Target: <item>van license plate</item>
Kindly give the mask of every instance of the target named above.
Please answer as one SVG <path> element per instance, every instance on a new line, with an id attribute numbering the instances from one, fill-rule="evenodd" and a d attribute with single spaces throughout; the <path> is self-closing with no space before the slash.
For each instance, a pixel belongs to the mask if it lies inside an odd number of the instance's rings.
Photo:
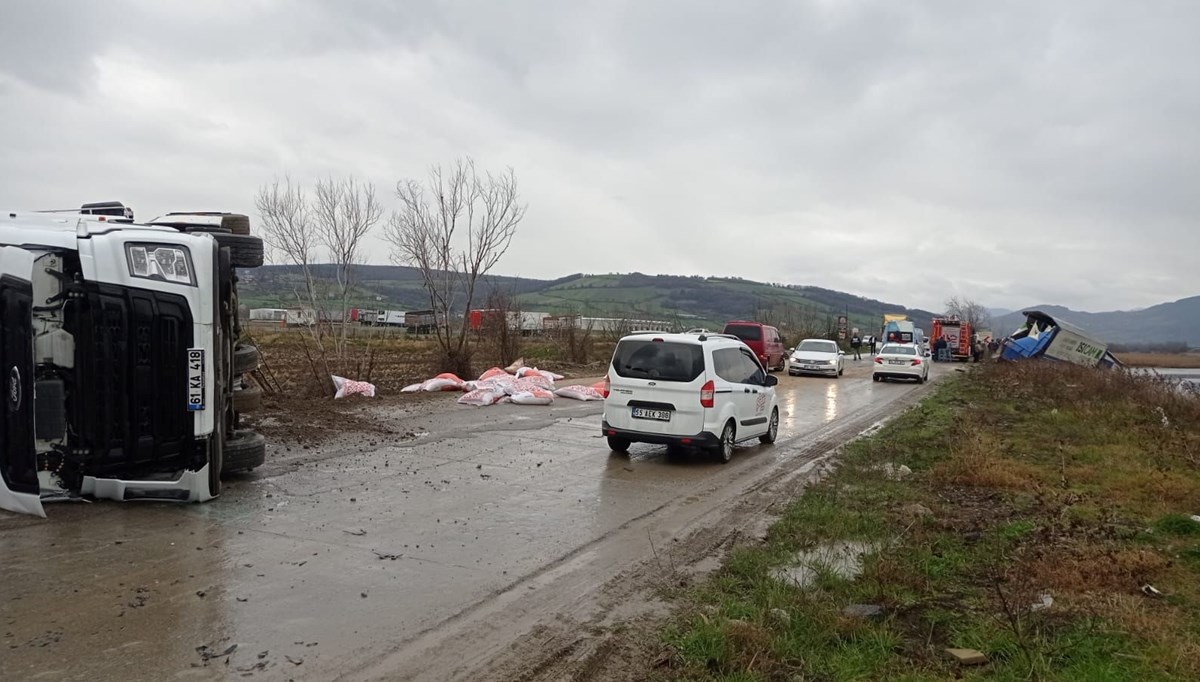
<path id="1" fill-rule="evenodd" d="M 192 348 L 187 350 L 187 366 L 188 400 L 187 407 L 188 411 L 203 411 L 205 407 L 205 350 L 200 348 Z"/>
<path id="2" fill-rule="evenodd" d="M 662 421 L 670 421 L 671 417 L 671 411 L 667 410 L 657 410 L 634 407 L 631 414 L 633 418 L 657 420 Z"/>

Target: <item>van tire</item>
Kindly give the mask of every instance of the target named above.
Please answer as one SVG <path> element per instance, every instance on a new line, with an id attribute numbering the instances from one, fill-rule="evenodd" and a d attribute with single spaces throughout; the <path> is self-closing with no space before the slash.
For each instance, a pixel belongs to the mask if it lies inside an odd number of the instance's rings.
<path id="1" fill-rule="evenodd" d="M 614 452 L 623 454 L 627 453 L 632 443 L 627 439 L 616 436 L 608 436 L 607 441 L 609 448 Z"/>
<path id="2" fill-rule="evenodd" d="M 736 430 L 732 420 L 726 423 L 720 438 L 720 442 L 716 447 L 715 453 L 721 463 L 726 464 L 732 459 L 734 448 L 736 441 Z"/>
<path id="3" fill-rule="evenodd" d="M 257 467 L 265 463 L 266 443 L 264 436 L 256 432 L 247 430 L 238 430 L 233 433 L 233 437 L 227 440 L 224 445 L 224 465 L 221 472 L 246 471 Z"/>
<path id="4" fill-rule="evenodd" d="M 779 416 L 778 408 L 774 408 L 772 412 L 769 423 L 768 431 L 759 437 L 760 442 L 764 444 L 771 444 L 775 442 L 778 434 Z"/>
<path id="5" fill-rule="evenodd" d="M 232 398 L 234 410 L 238 413 L 254 412 L 261 409 L 262 401 L 262 389 L 255 383 L 242 381 L 242 388 L 233 390 Z"/>
<path id="6" fill-rule="evenodd" d="M 235 376 L 256 370 L 260 364 L 260 355 L 258 350 L 255 346 L 247 344 L 239 344 L 234 348 L 233 361 L 233 372 Z"/>
<path id="7" fill-rule="evenodd" d="M 230 248 L 232 267 L 239 268 L 255 268 L 264 264 L 264 247 L 261 239 L 253 236 L 239 234 L 221 233 L 213 233 L 219 245 Z"/>

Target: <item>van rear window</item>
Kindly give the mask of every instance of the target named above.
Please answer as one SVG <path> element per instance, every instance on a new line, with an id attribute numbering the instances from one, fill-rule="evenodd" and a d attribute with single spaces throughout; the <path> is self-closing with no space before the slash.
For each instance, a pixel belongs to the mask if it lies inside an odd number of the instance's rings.
<path id="1" fill-rule="evenodd" d="M 619 343 L 614 353 L 613 366 L 618 375 L 628 378 L 640 378 L 679 382 L 691 382 L 701 375 L 704 370 L 704 359 L 702 346 L 669 342 L 656 342 L 650 339 L 629 339 Z"/>
<path id="2" fill-rule="evenodd" d="M 762 339 L 762 327 L 755 325 L 732 324 L 725 327 L 724 333 L 736 336 L 744 341 L 758 341 Z"/>

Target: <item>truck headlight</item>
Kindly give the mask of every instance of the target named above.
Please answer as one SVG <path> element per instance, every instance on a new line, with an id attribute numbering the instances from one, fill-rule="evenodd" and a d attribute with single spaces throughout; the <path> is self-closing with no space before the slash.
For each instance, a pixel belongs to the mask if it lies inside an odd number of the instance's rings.
<path id="1" fill-rule="evenodd" d="M 189 251 L 186 246 L 148 243 L 127 243 L 126 248 L 127 260 L 131 276 L 159 281 L 164 281 L 195 286 L 194 270 Z"/>

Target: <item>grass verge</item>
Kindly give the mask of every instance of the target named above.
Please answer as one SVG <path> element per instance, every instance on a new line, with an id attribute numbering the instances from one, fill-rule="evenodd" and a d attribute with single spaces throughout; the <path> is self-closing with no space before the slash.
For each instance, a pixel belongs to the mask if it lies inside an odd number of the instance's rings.
<path id="1" fill-rule="evenodd" d="M 1200 401 L 1159 380 L 1048 363 L 989 365 L 943 383 L 933 395 L 873 436 L 848 445 L 836 472 L 791 503 L 761 545 L 736 550 L 707 582 L 669 595 L 679 607 L 662 634 L 672 653 L 665 667 L 647 673 L 648 678 L 699 680 L 1200 680 L 1200 524 L 1189 517 L 1200 512 Z M 986 654 L 988 662 L 967 668 L 947 657 L 946 648 L 973 648 Z"/>

